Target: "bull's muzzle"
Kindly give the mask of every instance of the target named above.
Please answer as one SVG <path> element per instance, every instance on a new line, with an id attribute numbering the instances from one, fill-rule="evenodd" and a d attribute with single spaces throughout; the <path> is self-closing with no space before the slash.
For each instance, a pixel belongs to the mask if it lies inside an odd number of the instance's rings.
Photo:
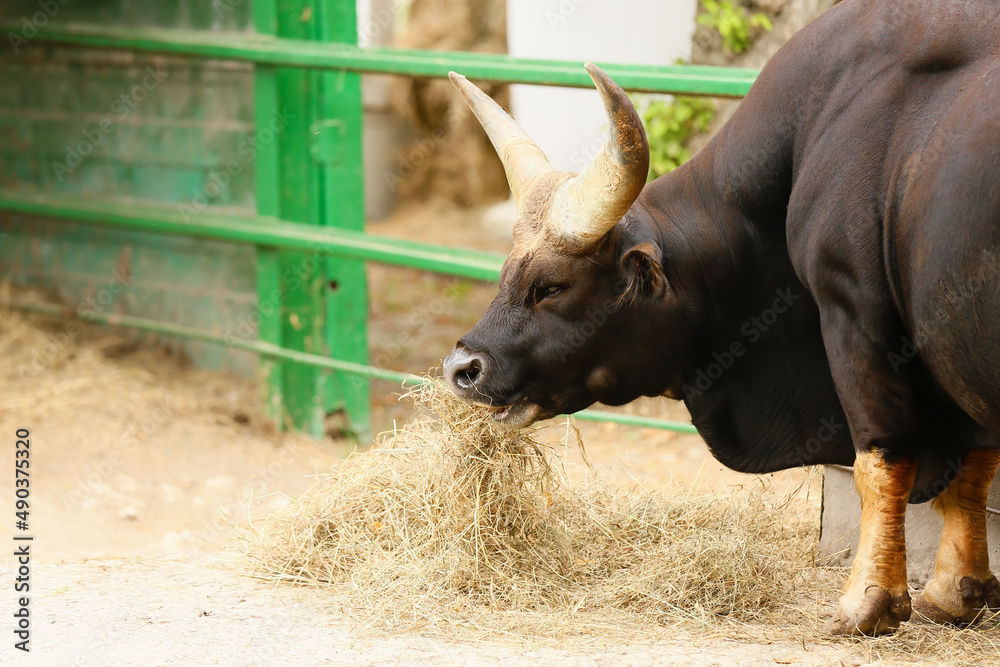
<path id="1" fill-rule="evenodd" d="M 443 363 L 444 374 L 450 386 L 457 396 L 467 400 L 474 400 L 478 393 L 477 387 L 484 379 L 488 371 L 488 358 L 484 355 L 472 352 L 460 344 L 450 353 Z"/>

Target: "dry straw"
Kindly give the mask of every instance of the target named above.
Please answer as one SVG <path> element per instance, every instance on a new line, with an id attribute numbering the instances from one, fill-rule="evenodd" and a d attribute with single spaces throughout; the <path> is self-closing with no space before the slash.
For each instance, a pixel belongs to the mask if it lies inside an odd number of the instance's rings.
<path id="1" fill-rule="evenodd" d="M 801 561 L 802 550 L 811 546 L 814 532 L 784 510 L 790 499 L 760 487 L 699 496 L 678 488 L 669 493 L 610 489 L 592 474 L 583 483 L 571 483 L 554 452 L 525 431 L 511 431 L 497 425 L 485 410 L 462 403 L 440 385 L 429 381 L 412 393 L 420 416 L 366 453 L 356 455 L 260 531 L 250 552 L 259 573 L 268 578 L 308 584 L 333 585 L 348 595 L 347 609 L 365 620 L 392 629 L 433 626 L 464 627 L 549 637 L 596 631 L 630 635 L 687 622 L 718 627 L 722 620 L 746 621 L 761 619 L 795 599 L 793 561 Z"/>

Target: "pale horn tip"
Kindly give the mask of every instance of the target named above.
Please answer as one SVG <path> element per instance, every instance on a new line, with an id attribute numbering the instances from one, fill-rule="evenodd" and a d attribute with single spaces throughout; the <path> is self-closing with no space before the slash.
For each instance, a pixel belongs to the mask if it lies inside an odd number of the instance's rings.
<path id="1" fill-rule="evenodd" d="M 616 85 L 603 69 L 602 69 L 592 62 L 589 61 L 585 63 L 585 68 L 591 78 L 596 85 L 600 81 L 604 83 L 608 87 Z"/>
<path id="2" fill-rule="evenodd" d="M 449 71 L 448 76 L 452 83 L 458 85 L 459 83 L 467 80 L 465 76 L 454 71 Z"/>

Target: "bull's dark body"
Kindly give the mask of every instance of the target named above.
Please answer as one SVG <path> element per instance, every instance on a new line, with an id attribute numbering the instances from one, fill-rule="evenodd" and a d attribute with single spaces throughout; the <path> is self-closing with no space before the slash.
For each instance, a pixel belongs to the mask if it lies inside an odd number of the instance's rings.
<path id="1" fill-rule="evenodd" d="M 942 490 L 965 453 L 1000 443 L 1000 9 L 1000 3 L 986 0 L 845 0 L 794 37 L 768 64 L 733 118 L 694 160 L 649 185 L 595 254 L 567 258 L 561 265 L 535 257 L 507 267 L 498 300 L 462 342 L 469 349 L 488 350 L 505 375 L 481 390 L 501 404 L 528 397 L 550 414 L 577 410 L 597 400 L 618 405 L 641 395 L 683 395 L 695 423 L 717 459 L 736 470 L 761 473 L 807 464 L 852 463 L 856 449 L 880 448 L 888 459 L 913 455 L 920 464 L 911 499 L 925 500 Z M 647 241 L 659 249 L 669 298 L 638 296 L 568 353 L 565 342 L 590 312 L 619 293 L 626 252 Z M 555 281 L 571 285 L 557 303 L 524 304 L 530 285 L 551 271 L 573 276 Z M 755 324 L 783 292 L 799 297 L 765 329 Z M 589 372 L 599 364 L 614 381 L 594 381 Z"/>

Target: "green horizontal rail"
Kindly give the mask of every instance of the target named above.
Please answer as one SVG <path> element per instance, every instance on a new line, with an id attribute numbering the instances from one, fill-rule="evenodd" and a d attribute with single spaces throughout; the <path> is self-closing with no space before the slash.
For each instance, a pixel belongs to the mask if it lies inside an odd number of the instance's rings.
<path id="1" fill-rule="evenodd" d="M 424 380 L 419 376 L 321 356 L 289 349 L 255 339 L 245 339 L 181 325 L 136 316 L 88 311 L 85 321 L 142 330 L 167 335 L 205 341 L 255 353 L 267 357 L 308 364 L 329 370 L 378 379 L 410 384 L 417 384 Z M 8 301 L 0 303 L 1 307 L 59 317 L 76 317 L 74 311 L 69 308 L 48 303 Z"/>
<path id="2" fill-rule="evenodd" d="M 288 222 L 273 218 L 254 216 L 238 217 L 205 212 L 185 220 L 185 214 L 176 209 L 105 200 L 24 193 L 9 189 L 0 189 L 0 211 L 51 218 L 57 221 L 74 221 L 100 226 L 257 245 L 334 257 L 377 262 L 443 273 L 478 280 L 495 281 L 505 258 L 501 255 L 373 236 L 360 232 Z"/>
<path id="3" fill-rule="evenodd" d="M 591 421 L 611 422 L 634 427 L 663 429 L 690 434 L 699 434 L 694 424 L 657 419 L 656 418 L 594 410 L 585 410 L 573 414 L 575 418 Z"/>
<path id="4" fill-rule="evenodd" d="M 195 328 L 146 318 L 112 313 L 91 312 L 86 315 L 88 321 L 111 326 L 119 326 L 173 336 L 205 341 L 255 353 L 262 356 L 312 365 L 323 369 L 410 385 L 418 384 L 426 380 L 422 376 L 345 361 L 287 349 L 263 341 L 238 338 Z M 611 422 L 631 426 L 662 429 L 685 433 L 698 434 L 693 424 L 594 410 L 583 410 L 572 416 L 584 420 Z M 75 313 L 69 308 L 48 303 L 7 301 L 0 303 L 0 307 L 61 317 L 74 317 Z"/>
<path id="5" fill-rule="evenodd" d="M 502 82 L 589 88 L 593 85 L 581 62 L 527 59 L 495 54 L 375 48 L 367 49 L 340 43 L 320 43 L 250 34 L 106 26 L 70 23 L 40 28 L 32 42 L 147 52 L 183 56 L 243 61 L 270 65 L 435 77 L 442 77 L 455 70 L 470 78 Z M 660 66 L 597 62 L 625 90 L 640 92 L 675 93 L 735 97 L 744 97 L 760 71 L 754 69 L 684 65 Z M 1 34 L 19 33 L 22 25 L 0 22 Z"/>

